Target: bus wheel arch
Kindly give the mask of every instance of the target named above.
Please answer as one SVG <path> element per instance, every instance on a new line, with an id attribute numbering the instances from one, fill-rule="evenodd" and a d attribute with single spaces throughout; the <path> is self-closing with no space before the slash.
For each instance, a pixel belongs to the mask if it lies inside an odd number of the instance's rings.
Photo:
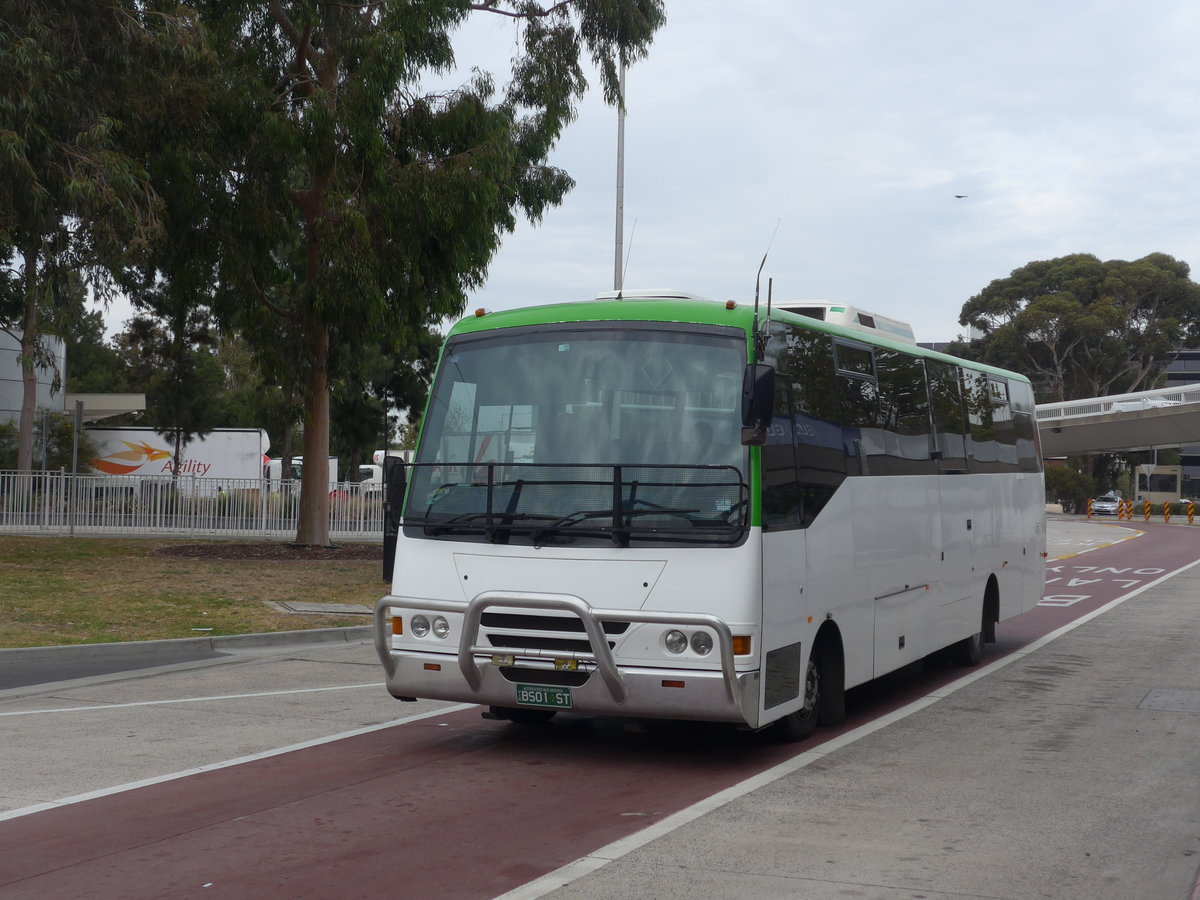
<path id="1" fill-rule="evenodd" d="M 950 654 L 952 662 L 961 667 L 975 667 L 982 661 L 984 643 L 995 643 L 995 627 L 999 617 L 999 591 L 997 577 L 993 574 L 988 577 L 981 608 L 979 631 L 951 645 Z"/>
<path id="2" fill-rule="evenodd" d="M 825 622 L 817 633 L 802 680 L 805 702 L 802 708 L 779 719 L 772 726 L 773 734 L 781 740 L 792 742 L 803 740 L 811 735 L 818 725 L 839 725 L 845 720 L 845 675 L 844 652 L 840 631 L 832 622 Z"/>
<path id="3" fill-rule="evenodd" d="M 997 577 L 993 574 L 989 578 L 985 589 L 983 613 L 983 639 L 985 643 L 996 643 L 996 626 L 999 620 L 999 589 Z"/>
<path id="4" fill-rule="evenodd" d="M 841 725 L 845 719 L 845 664 L 844 647 L 840 630 L 832 621 L 826 621 L 819 630 L 815 639 L 813 653 L 823 662 L 821 674 L 822 688 L 818 699 L 819 725 Z"/>

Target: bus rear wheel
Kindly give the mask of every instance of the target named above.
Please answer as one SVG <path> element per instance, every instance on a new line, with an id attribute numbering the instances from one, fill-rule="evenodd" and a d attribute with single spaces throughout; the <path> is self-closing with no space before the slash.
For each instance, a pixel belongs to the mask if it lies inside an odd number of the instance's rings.
<path id="1" fill-rule="evenodd" d="M 979 665 L 983 658 L 984 634 L 987 625 L 981 614 L 980 630 L 974 634 L 957 642 L 950 647 L 950 656 L 953 663 L 961 667 L 973 667 Z"/>

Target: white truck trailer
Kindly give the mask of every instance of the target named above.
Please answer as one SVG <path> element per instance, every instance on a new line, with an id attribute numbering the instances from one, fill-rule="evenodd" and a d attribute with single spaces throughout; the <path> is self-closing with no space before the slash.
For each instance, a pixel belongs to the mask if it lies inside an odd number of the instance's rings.
<path id="1" fill-rule="evenodd" d="M 147 427 L 123 427 L 119 428 L 88 428 L 87 432 L 98 450 L 87 462 L 96 474 L 115 476 L 154 476 L 163 478 L 182 477 L 233 480 L 261 479 L 270 443 L 265 429 L 218 428 L 202 437 L 196 437 L 184 444 L 176 467 L 174 441 Z"/>

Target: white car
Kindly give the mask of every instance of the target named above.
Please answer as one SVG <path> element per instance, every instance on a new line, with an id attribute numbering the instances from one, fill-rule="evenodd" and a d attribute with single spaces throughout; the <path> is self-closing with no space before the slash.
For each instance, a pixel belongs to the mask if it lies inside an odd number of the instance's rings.
<path id="1" fill-rule="evenodd" d="M 1091 513 L 1094 515 L 1118 515 L 1120 499 L 1114 495 L 1105 495 L 1093 500 L 1091 504 Z"/>

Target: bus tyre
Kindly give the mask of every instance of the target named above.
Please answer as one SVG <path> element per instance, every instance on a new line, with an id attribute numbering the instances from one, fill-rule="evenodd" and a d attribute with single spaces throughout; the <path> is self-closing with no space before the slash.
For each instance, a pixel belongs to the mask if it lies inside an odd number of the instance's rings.
<path id="1" fill-rule="evenodd" d="M 811 654 L 805 676 L 805 701 L 803 707 L 777 721 L 773 727 L 775 735 L 783 741 L 794 742 L 804 740 L 814 732 L 818 724 L 831 725 L 841 724 L 845 717 L 844 673 L 836 655 L 829 650 L 827 644 L 820 644 Z"/>
<path id="2" fill-rule="evenodd" d="M 956 665 L 962 667 L 973 667 L 979 665 L 983 657 L 984 635 L 984 624 L 981 617 L 980 631 L 953 644 L 950 649 L 951 660 Z"/>

